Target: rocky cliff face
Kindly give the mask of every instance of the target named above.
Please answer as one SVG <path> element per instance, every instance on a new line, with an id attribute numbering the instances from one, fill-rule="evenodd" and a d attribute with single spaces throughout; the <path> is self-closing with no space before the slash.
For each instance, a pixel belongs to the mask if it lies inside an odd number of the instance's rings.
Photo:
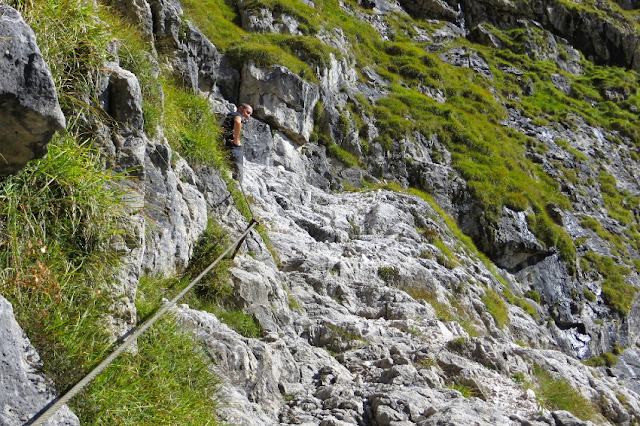
<path id="1" fill-rule="evenodd" d="M 379 142 L 380 124 L 371 116 L 347 110 L 361 95 L 374 102 L 385 97 L 391 84 L 373 69 L 358 69 L 354 58 L 331 56 L 311 83 L 280 64 L 263 68 L 250 60 L 238 69 L 192 24 L 185 20 L 179 1 L 134 1 L 123 9 L 137 20 L 154 47 L 150 55 L 166 54 L 166 66 L 192 89 L 206 96 L 221 114 L 240 101 L 254 104 L 255 117 L 245 125 L 246 190 L 255 215 L 268 231 L 277 260 L 256 232 L 251 234 L 231 270 L 234 304 L 256 317 L 265 335 L 259 339 L 241 337 L 211 314 L 182 305 L 174 310 L 181 323 L 199 339 L 224 381 L 222 417 L 233 424 L 380 425 L 589 425 L 567 412 L 539 405 L 543 397 L 524 384 L 539 382 L 539 371 L 545 371 L 557 386 L 567 383 L 598 411 L 592 419 L 600 423 L 633 424 L 640 419 L 637 346 L 640 309 L 636 298 L 624 315 L 607 304 L 601 272 L 581 266 L 579 259 L 589 253 L 625 260 L 640 257 L 632 245 L 622 242 L 623 251 L 609 235 L 626 236 L 625 224 L 606 213 L 610 206 L 601 176 L 613 176 L 614 189 L 640 196 L 636 149 L 630 137 L 569 115 L 565 121 L 535 121 L 506 104 L 503 125 L 536 142 L 522 148 L 571 201 L 570 207 L 547 205 L 555 222 L 575 241 L 576 259 L 568 262 L 554 246 L 541 241 L 531 228 L 532 211 L 503 206 L 495 218 L 482 210 L 472 190 L 452 161 L 453 155 L 435 133 L 400 134 L 388 147 Z M 247 226 L 217 172 L 189 164 L 169 148 L 161 133 L 151 139 L 145 132 L 138 78 L 115 61 L 105 64 L 98 89 L 100 104 L 114 122 L 92 124 L 108 166 L 131 173 L 131 242 L 118 249 L 124 255 L 119 287 L 113 290 L 120 302 L 109 319 L 115 336 L 125 334 L 137 321 L 133 300 L 140 273 L 163 274 L 184 270 L 209 216 L 217 217 L 233 236 Z M 419 33 L 442 62 L 490 80 L 494 71 L 478 52 L 455 44 L 462 38 L 499 48 L 501 41 L 491 29 L 522 29 L 545 37 L 525 44 L 525 55 L 550 60 L 569 75 L 582 75 L 582 58 L 638 70 L 637 30 L 607 2 L 597 2 L 604 13 L 595 14 L 559 1 L 430 1 L 360 2 L 369 14 L 342 8 L 370 23 L 385 41 L 397 30 L 386 24 L 385 15 L 405 12 L 414 17 L 448 21 L 430 33 Z M 246 31 L 298 34 L 299 21 L 283 12 L 252 8 L 237 3 Z M 364 159 L 357 168 L 327 156 L 326 147 L 309 140 L 319 128 L 338 147 Z M 390 181 L 428 191 L 439 208 L 416 195 L 382 189 L 350 193 L 343 190 Z M 579 361 L 627 346 L 615 368 L 590 368 Z M 349 52 L 351 47 L 337 27 L 317 34 L 327 46 Z M 423 94 L 446 106 L 446 90 L 422 86 Z M 570 80 L 559 72 L 552 82 L 558 90 L 571 94 Z M 479 253 L 444 218 L 445 211 L 488 259 Z M 640 284 L 635 269 L 623 278 L 633 288 Z M 8 407 L 20 406 L 24 394 L 7 401 Z M 513 67 L 502 70 L 519 79 L 523 71 Z M 611 88 L 611 100 L 631 95 Z M 524 97 L 533 87 L 518 79 Z M 320 101 L 324 112 L 320 118 L 313 111 Z M 622 7 L 633 9 L 639 6 L 627 1 Z M 25 378 L 11 374 L 14 385 Z M 596 220 L 607 234 L 587 220 Z M 505 307 L 501 317 L 494 304 Z"/>

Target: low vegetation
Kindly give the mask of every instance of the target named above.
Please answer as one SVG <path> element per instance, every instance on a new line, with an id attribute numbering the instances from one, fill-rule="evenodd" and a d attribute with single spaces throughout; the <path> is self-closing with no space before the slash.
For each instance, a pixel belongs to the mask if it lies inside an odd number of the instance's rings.
<path id="1" fill-rule="evenodd" d="M 142 86 L 145 127 L 151 136 L 161 124 L 180 144 L 175 150 L 191 160 L 222 167 L 220 155 L 201 142 L 215 142 L 216 122 L 199 100 L 167 82 L 164 93 L 168 113 L 162 118 L 162 89 L 155 79 L 150 62 L 143 59 L 147 48 L 136 31 L 113 10 L 97 5 L 65 0 L 14 2 L 36 34 L 41 51 L 51 69 L 69 130 L 57 134 L 49 145 L 47 158 L 33 162 L 20 173 L 0 180 L 0 293 L 13 304 L 15 316 L 43 360 L 42 369 L 60 395 L 84 376 L 114 349 L 105 328 L 104 315 L 111 310 L 114 302 L 111 292 L 119 263 L 114 246 L 119 241 L 130 241 L 124 197 L 123 184 L 129 177 L 107 170 L 90 134 L 78 135 L 82 117 L 113 125 L 109 117 L 96 107 L 94 82 L 103 60 L 112 59 L 106 48 L 108 42 L 118 37 L 122 42 L 118 51 L 121 65 L 135 72 Z M 166 317 L 138 340 L 138 351 L 122 355 L 70 402 L 71 407 L 84 424 L 157 424 L 160 418 L 166 423 L 215 425 L 217 380 L 209 370 L 210 362 L 192 338 L 180 332 L 172 318 Z M 143 280 L 137 290 L 139 318 L 143 319 L 159 306 L 161 298 L 178 288 L 182 282 L 162 282 L 155 290 Z"/>
<path id="2" fill-rule="evenodd" d="M 602 297 L 611 310 L 621 315 L 626 316 L 637 293 L 638 289 L 626 282 L 625 276 L 631 273 L 631 269 L 622 265 L 617 265 L 611 257 L 599 255 L 593 252 L 589 252 L 584 256 L 583 269 L 589 270 L 593 268 L 603 277 L 602 286 Z"/>
<path id="3" fill-rule="evenodd" d="M 495 321 L 497 327 L 501 329 L 505 326 L 508 326 L 510 322 L 508 308 L 505 302 L 499 294 L 495 290 L 487 289 L 484 296 L 482 297 L 482 301 L 485 305 L 487 311 L 491 314 Z"/>
<path id="4" fill-rule="evenodd" d="M 533 371 L 536 382 L 534 386 L 538 399 L 542 406 L 550 410 L 566 410 L 582 420 L 589 421 L 596 421 L 599 417 L 599 411 L 595 405 L 587 399 L 566 380 L 554 378 L 549 372 L 537 365 L 534 365 Z"/>

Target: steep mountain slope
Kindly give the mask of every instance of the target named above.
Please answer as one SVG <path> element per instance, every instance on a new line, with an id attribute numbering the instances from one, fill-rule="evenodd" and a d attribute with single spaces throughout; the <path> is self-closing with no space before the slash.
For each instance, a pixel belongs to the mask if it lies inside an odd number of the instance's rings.
<path id="1" fill-rule="evenodd" d="M 229 235 L 240 233 L 252 215 L 262 222 L 236 258 L 174 312 L 182 325 L 198 338 L 222 380 L 218 416 L 238 424 L 404 425 L 467 424 L 635 424 L 640 418 L 638 374 L 638 196 L 638 4 L 606 1 L 386 1 L 358 2 L 258 0 L 236 2 L 151 0 L 88 6 L 14 4 L 34 27 L 52 70 L 70 132 L 53 144 L 49 159 L 2 183 L 2 293 L 12 302 L 21 323 L 44 358 L 44 370 L 61 392 L 92 365 L 82 355 L 106 350 L 108 338 L 90 330 L 90 349 L 48 336 L 52 329 L 69 326 L 59 301 L 76 305 L 69 318 L 93 318 L 98 329 L 107 323 L 112 338 L 124 335 L 150 309 L 145 305 L 170 294 L 180 282 L 145 284 L 148 280 L 194 274 Z M 244 128 L 249 206 L 226 173 L 213 122 L 239 102 L 253 103 L 255 115 Z M 138 413 L 135 401 L 122 410 L 106 406 L 113 384 L 104 379 L 72 407 L 85 422 L 161 422 Z M 47 38 L 46 20 L 63 10 L 81 36 Z M 77 155 L 71 145 L 90 138 L 94 150 Z M 106 197 L 97 201 L 87 196 L 85 182 L 97 182 L 92 190 Z M 75 280 L 83 284 L 77 294 L 67 287 Z M 233 323 L 228 317 L 239 312 L 244 324 Z M 70 375 L 62 371 L 77 362 Z"/>

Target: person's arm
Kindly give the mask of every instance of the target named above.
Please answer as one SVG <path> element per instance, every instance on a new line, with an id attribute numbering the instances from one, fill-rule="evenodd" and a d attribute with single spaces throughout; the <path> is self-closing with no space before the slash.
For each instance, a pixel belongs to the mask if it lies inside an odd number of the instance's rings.
<path id="1" fill-rule="evenodd" d="M 234 145 L 239 146 L 241 146 L 240 138 L 242 123 L 242 119 L 239 115 L 234 118 L 233 140 Z"/>

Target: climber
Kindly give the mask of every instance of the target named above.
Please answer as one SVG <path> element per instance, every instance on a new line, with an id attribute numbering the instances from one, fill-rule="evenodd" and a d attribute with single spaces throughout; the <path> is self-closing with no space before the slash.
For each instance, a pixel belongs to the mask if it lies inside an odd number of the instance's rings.
<path id="1" fill-rule="evenodd" d="M 232 112 L 227 115 L 222 123 L 222 129 L 225 146 L 230 152 L 233 158 L 233 178 L 242 184 L 243 176 L 243 151 L 242 144 L 240 139 L 242 124 L 252 115 L 253 109 L 251 105 L 244 103 L 237 107 L 237 112 Z"/>

